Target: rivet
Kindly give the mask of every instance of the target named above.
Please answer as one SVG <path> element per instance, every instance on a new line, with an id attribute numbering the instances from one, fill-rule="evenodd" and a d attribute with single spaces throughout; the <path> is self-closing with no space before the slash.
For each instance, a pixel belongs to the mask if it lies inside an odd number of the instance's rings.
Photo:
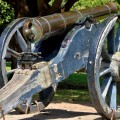
<path id="1" fill-rule="evenodd" d="M 92 61 L 89 61 L 90 64 L 92 64 Z"/>
<path id="2" fill-rule="evenodd" d="M 75 59 L 79 60 L 80 58 L 80 52 L 77 52 L 74 56 Z"/>

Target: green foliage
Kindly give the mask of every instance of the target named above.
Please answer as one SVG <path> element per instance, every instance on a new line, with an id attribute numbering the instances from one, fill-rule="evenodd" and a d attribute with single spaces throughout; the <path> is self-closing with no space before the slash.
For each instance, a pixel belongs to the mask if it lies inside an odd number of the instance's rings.
<path id="1" fill-rule="evenodd" d="M 117 3 L 120 4 L 120 0 L 116 0 Z"/>
<path id="2" fill-rule="evenodd" d="M 63 81 L 58 84 L 58 88 L 63 89 L 63 88 L 66 89 L 86 89 L 87 87 L 87 83 L 88 85 L 87 81 L 87 77 L 86 73 L 80 73 L 82 74 L 75 73 L 71 75 L 70 75 L 68 79 L 67 77 L 67 79 Z"/>
<path id="3" fill-rule="evenodd" d="M 52 6 L 52 5 L 54 1 L 55 0 L 51 0 L 49 3 L 50 6 Z"/>
<path id="4" fill-rule="evenodd" d="M 115 0 L 117 1 L 115 2 L 117 6 L 119 14 L 120 12 L 120 1 L 119 0 Z"/>
<path id="5" fill-rule="evenodd" d="M 115 1 L 118 6 L 120 6 L 120 0 L 78 0 L 78 2 L 77 2 L 73 5 L 72 9 L 78 9 L 76 10 L 81 9 L 97 6 L 102 5 L 106 3 L 111 1 Z M 49 3 L 49 5 L 52 5 L 55 0 L 51 0 Z M 64 5 L 65 4 L 67 0 L 63 0 L 62 5 Z"/>
<path id="6" fill-rule="evenodd" d="M 80 10 L 78 9 L 83 9 L 93 7 L 105 4 L 111 1 L 114 1 L 118 7 L 118 8 L 120 12 L 120 0 L 77 0 L 79 1 L 75 3 L 71 9 L 74 10 L 72 9 Z M 63 0 L 62 2 L 62 6 L 61 7 L 65 4 L 67 0 Z M 49 4 L 50 5 L 52 5 L 55 0 L 51 0 Z"/>
<path id="7" fill-rule="evenodd" d="M 14 9 L 8 4 L 6 4 L 8 3 L 2 0 L 0 0 L 0 28 L 3 28 L 4 27 L 10 22 L 14 19 Z"/>
<path id="8" fill-rule="evenodd" d="M 76 2 L 72 8 L 73 9 L 83 9 L 96 6 L 102 5 L 112 0 L 78 0 L 80 1 Z"/>

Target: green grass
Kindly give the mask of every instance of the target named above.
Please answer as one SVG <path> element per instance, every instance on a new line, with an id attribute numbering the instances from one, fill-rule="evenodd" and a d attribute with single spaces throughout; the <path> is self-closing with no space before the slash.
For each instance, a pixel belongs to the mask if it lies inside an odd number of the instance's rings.
<path id="1" fill-rule="evenodd" d="M 61 102 L 76 102 L 74 103 L 83 102 L 81 103 L 89 102 L 91 101 L 91 97 L 90 99 L 88 88 L 87 77 L 86 73 L 73 73 L 75 74 L 71 74 L 66 80 L 64 80 L 58 84 L 58 88 L 56 93 L 53 99 L 53 101 L 59 102 L 63 101 Z"/>
<path id="2" fill-rule="evenodd" d="M 71 75 L 70 75 L 68 79 L 67 77 L 67 79 L 62 81 L 62 82 L 59 83 L 58 88 L 71 89 L 81 89 L 85 88 L 86 89 L 88 85 L 87 81 L 87 77 L 86 73 L 80 73 L 82 74 L 75 73 Z"/>
<path id="3" fill-rule="evenodd" d="M 62 90 L 57 90 L 57 91 L 53 99 L 53 101 L 58 102 L 73 102 L 77 103 L 80 102 L 85 103 L 86 102 L 90 102 L 91 98 L 90 100 L 89 92 L 86 88 L 86 91 L 85 89 L 83 90 L 78 90 L 66 89 L 68 90 L 64 89 Z"/>
<path id="4" fill-rule="evenodd" d="M 6 62 L 6 68 L 7 72 L 9 70 L 11 70 L 11 62 Z"/>

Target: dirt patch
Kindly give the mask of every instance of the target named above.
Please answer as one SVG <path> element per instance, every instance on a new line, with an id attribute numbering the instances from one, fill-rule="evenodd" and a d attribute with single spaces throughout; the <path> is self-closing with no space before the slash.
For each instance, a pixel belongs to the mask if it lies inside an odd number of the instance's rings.
<path id="1" fill-rule="evenodd" d="M 44 111 L 40 113 L 30 114 L 19 114 L 15 111 L 13 111 L 7 115 L 5 116 L 5 120 L 101 120 L 101 118 L 97 113 L 95 109 L 90 105 L 92 104 L 77 104 L 61 102 L 62 103 L 50 103 L 50 104 Z M 2 120 L 1 118 L 0 120 Z"/>

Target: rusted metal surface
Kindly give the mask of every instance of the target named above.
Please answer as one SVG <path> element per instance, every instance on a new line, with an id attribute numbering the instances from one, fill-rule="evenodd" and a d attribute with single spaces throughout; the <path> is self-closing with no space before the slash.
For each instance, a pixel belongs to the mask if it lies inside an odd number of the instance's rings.
<path id="1" fill-rule="evenodd" d="M 94 18 L 102 16 L 108 14 L 112 13 L 117 12 L 117 7 L 113 2 L 109 2 L 108 4 L 92 8 L 84 9 L 77 11 L 72 11 L 63 13 L 59 13 L 43 17 L 40 17 L 32 18 L 26 21 L 25 25 L 24 23 L 23 32 L 24 36 L 33 42 L 40 41 L 38 40 L 44 39 L 53 35 L 58 34 L 61 32 L 62 32 L 75 23 L 79 21 L 85 17 L 89 15 L 90 16 L 91 14 Z"/>

